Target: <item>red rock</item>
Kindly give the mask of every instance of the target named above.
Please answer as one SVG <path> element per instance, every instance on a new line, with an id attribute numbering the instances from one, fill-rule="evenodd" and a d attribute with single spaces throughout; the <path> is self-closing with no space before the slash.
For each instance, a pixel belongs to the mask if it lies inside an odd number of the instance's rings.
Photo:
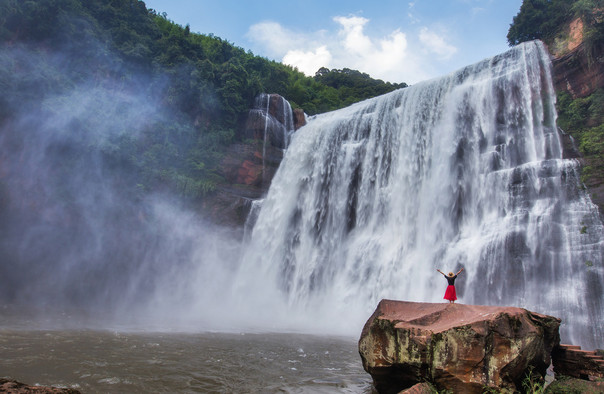
<path id="1" fill-rule="evenodd" d="M 263 169 L 262 165 L 256 164 L 249 160 L 244 160 L 241 166 L 238 170 L 238 174 L 236 182 L 240 184 L 250 185 L 254 185 L 258 184 L 262 182 L 262 177 Z"/>
<path id="2" fill-rule="evenodd" d="M 377 390 L 381 393 L 396 393 L 417 383 L 428 382 L 440 390 L 451 390 L 456 393 L 481 393 L 487 388 L 521 390 L 521 382 L 529 369 L 544 376 L 550 362 L 550 354 L 553 347 L 559 344 L 559 319 L 531 312 L 521 308 L 484 306 L 442 303 L 422 303 L 382 300 L 364 327 L 359 343 L 359 350 L 365 370 L 371 374 Z"/>
<path id="3" fill-rule="evenodd" d="M 557 91 L 566 91 L 570 93 L 573 98 L 585 97 L 591 94 L 600 88 L 604 87 L 604 65 L 598 58 L 602 48 L 598 47 L 591 48 L 590 45 L 586 45 L 585 36 L 585 24 L 581 18 L 576 18 L 570 22 L 567 28 L 566 34 L 553 42 L 549 43 L 549 49 L 553 56 L 553 65 L 554 71 L 553 75 L 554 83 Z"/>

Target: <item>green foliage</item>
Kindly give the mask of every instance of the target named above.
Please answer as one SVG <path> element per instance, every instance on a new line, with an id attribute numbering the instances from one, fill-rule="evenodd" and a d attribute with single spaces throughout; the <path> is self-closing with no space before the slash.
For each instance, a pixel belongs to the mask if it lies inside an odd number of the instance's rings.
<path id="1" fill-rule="evenodd" d="M 507 35 L 507 39 L 510 46 L 519 44 L 519 43 L 536 39 L 548 40 L 552 38 L 560 29 L 564 22 L 569 20 L 573 15 L 570 11 L 573 4 L 576 0 L 525 0 L 522 4 L 519 12 L 514 18 Z"/>
<path id="2" fill-rule="evenodd" d="M 544 393 L 545 389 L 544 379 L 541 375 L 533 373 L 533 369 L 531 368 L 525 377 L 522 382 L 522 388 L 524 389 L 524 393 L 529 394 L 540 394 Z"/>
<path id="3" fill-rule="evenodd" d="M 603 152 L 604 154 L 604 125 L 600 125 L 592 128 L 587 128 L 582 132 L 581 137 L 579 144 L 580 151 L 587 156 L 597 156 L 604 159 Z"/>
<path id="4" fill-rule="evenodd" d="M 572 136 L 575 140 L 580 152 L 585 159 L 585 163 L 582 168 L 581 181 L 588 185 L 596 185 L 601 183 L 604 178 L 604 89 L 600 89 L 589 96 L 582 98 L 573 99 L 567 92 L 558 93 L 557 111 L 558 109 L 558 125 Z"/>
<path id="5" fill-rule="evenodd" d="M 340 70 L 336 69 L 330 70 L 322 66 L 314 76 L 314 80 L 337 90 L 339 100 L 344 102 L 346 106 L 361 100 L 387 93 L 396 89 L 407 87 L 407 84 L 403 83 L 397 84 L 385 83 L 381 80 L 372 79 L 368 74 L 346 68 Z"/>

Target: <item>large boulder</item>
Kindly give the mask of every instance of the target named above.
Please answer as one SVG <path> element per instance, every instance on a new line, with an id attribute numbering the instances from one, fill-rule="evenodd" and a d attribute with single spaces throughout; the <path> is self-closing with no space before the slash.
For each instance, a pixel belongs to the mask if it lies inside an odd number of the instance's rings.
<path id="1" fill-rule="evenodd" d="M 420 382 L 429 382 L 440 390 L 469 393 L 483 393 L 486 388 L 519 390 L 527 373 L 544 375 L 550 363 L 550 355 L 553 347 L 559 344 L 559 319 L 518 308 L 439 303 L 420 303 L 386 300 L 382 300 L 365 325 L 359 341 L 359 350 L 365 370 L 372 376 L 376 389 L 381 393 L 397 393 Z"/>

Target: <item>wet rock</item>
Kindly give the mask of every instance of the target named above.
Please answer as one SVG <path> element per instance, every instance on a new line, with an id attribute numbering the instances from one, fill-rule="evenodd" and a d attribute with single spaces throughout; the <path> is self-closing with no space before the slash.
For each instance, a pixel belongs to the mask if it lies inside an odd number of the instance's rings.
<path id="1" fill-rule="evenodd" d="M 0 378 L 0 392 L 4 393 L 17 394 L 79 394 L 80 391 L 70 388 L 62 388 L 39 386 L 33 386 L 29 385 L 13 380 L 6 379 Z"/>
<path id="2" fill-rule="evenodd" d="M 300 108 L 295 108 L 293 114 L 294 112 L 294 125 L 295 131 L 306 124 L 306 117 L 303 110 Z"/>
<path id="3" fill-rule="evenodd" d="M 530 370 L 544 376 L 549 365 L 552 348 L 559 344 L 559 319 L 513 307 L 499 307 L 441 303 L 420 303 L 386 300 L 382 300 L 364 327 L 359 342 L 359 350 L 365 370 L 371 374 L 376 388 L 381 393 L 397 393 L 418 383 L 427 382 L 433 384 L 437 389 L 468 393 L 483 393 L 485 388 L 517 390 L 521 388 L 523 379 Z"/>

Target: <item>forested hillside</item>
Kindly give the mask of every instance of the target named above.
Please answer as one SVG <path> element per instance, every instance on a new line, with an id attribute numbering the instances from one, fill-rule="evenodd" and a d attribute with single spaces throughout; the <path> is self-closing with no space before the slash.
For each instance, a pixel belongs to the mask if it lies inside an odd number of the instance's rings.
<path id="1" fill-rule="evenodd" d="M 42 115 L 39 119 L 64 119 L 65 110 L 76 116 L 60 125 L 63 135 L 82 135 L 80 148 L 72 145 L 67 150 L 75 155 L 80 150 L 102 150 L 105 162 L 130 170 L 127 184 L 141 194 L 159 188 L 194 200 L 212 191 L 222 180 L 215 169 L 226 147 L 243 137 L 238 132 L 256 95 L 262 92 L 278 93 L 309 114 L 330 111 L 407 85 L 386 83 L 353 70 L 322 70 L 315 78 L 309 77 L 288 66 L 257 56 L 218 37 L 193 33 L 189 28 L 173 23 L 165 13 L 145 8 L 145 2 L 136 0 L 4 0 L 0 5 L 0 39 L 3 49 L 0 54 L 0 123 L 17 134 L 16 125 L 22 123 L 24 110 Z M 116 123 L 103 132 L 102 138 L 88 139 L 97 132 L 99 124 L 105 126 Z M 80 114 L 66 104 L 71 100 L 85 106 Z M 140 110 L 134 111 L 133 101 L 147 104 L 148 114 Z M 134 120 L 128 108 L 142 117 Z M 117 122 L 121 114 L 126 116 L 123 123 Z M 13 135 L 13 143 L 18 144 L 19 136 Z"/>
<path id="2" fill-rule="evenodd" d="M 571 74 L 581 74 L 583 89 L 574 89 L 567 80 L 557 87 L 558 126 L 573 137 L 583 159 L 582 179 L 592 192 L 592 198 L 604 209 L 604 88 L 596 78 L 601 78 L 604 55 L 604 0 L 525 0 L 518 14 L 514 19 L 507 36 L 510 46 L 527 40 L 540 39 L 546 43 L 554 57 L 554 64 L 564 61 L 558 72 L 569 75 L 558 78 L 573 78 Z"/>

